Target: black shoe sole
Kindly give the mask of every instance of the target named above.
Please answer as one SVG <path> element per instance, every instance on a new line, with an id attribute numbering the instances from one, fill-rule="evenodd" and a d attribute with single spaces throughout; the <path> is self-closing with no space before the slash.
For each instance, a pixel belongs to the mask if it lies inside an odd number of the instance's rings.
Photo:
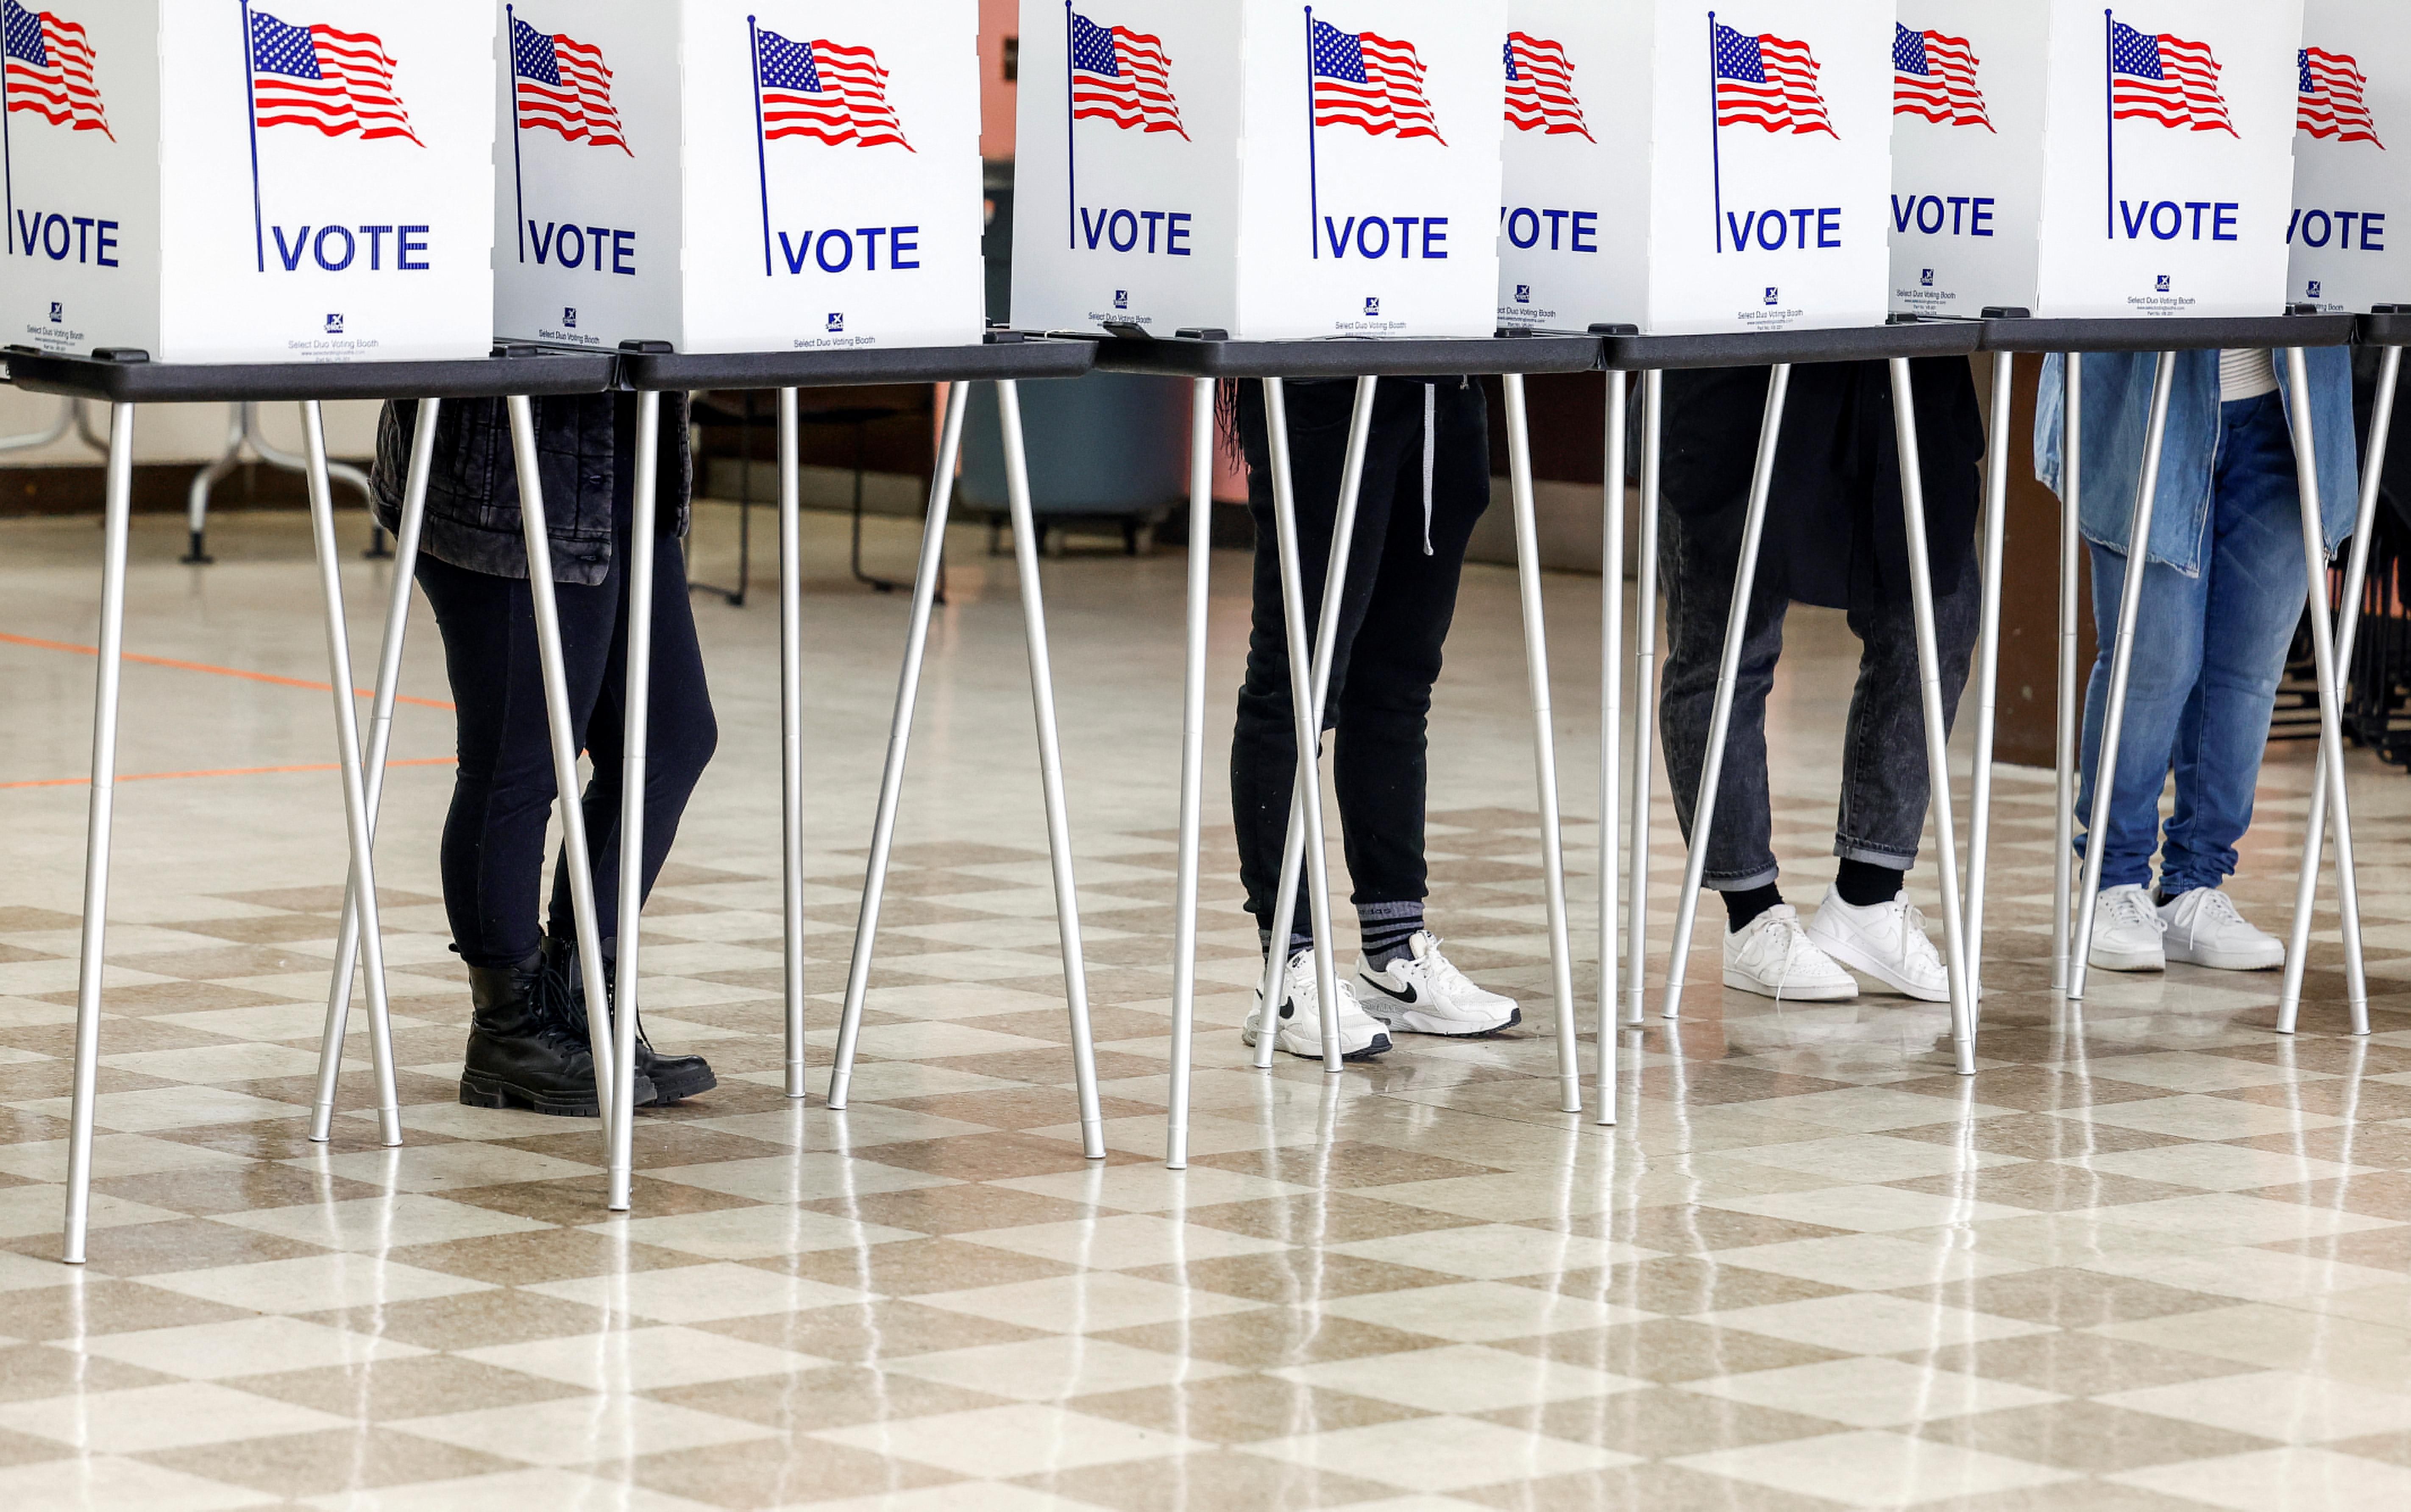
<path id="1" fill-rule="evenodd" d="M 588 1118 L 599 1117 L 599 1103 L 592 1098 L 581 1100 L 532 1092 L 490 1079 L 464 1074 L 459 1087 L 459 1101 L 463 1106 L 492 1109 L 522 1109 L 550 1116 Z"/>
<path id="2" fill-rule="evenodd" d="M 643 1107 L 658 1107 L 675 1104 L 714 1090 L 719 1085 L 715 1075 L 708 1067 L 694 1075 L 670 1079 L 652 1078 L 655 1094 L 650 1101 L 640 1103 Z"/>

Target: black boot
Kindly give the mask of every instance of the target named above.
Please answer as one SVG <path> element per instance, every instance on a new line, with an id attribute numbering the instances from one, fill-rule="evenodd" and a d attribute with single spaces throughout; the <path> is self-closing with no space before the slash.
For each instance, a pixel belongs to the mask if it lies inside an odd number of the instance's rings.
<path id="1" fill-rule="evenodd" d="M 663 1056 L 652 1048 L 644 1034 L 639 1017 L 635 1038 L 636 1073 L 640 1082 L 636 1106 L 660 1106 L 679 1102 L 715 1089 L 718 1079 L 704 1057 L 697 1055 Z M 575 941 L 548 935 L 543 952 L 546 991 L 550 1003 L 583 1042 L 587 1032 L 587 994 Z M 616 1013 L 616 981 L 612 961 L 606 956 L 603 963 L 607 1013 Z M 652 1090 L 649 1096 L 644 1090 L 649 1081 Z"/>
<path id="2" fill-rule="evenodd" d="M 600 1111 L 590 1048 L 546 999 L 542 956 L 538 954 L 507 968 L 469 967 L 474 1008 L 459 1094 L 463 1105 L 493 1108 L 518 1108 L 558 1116 L 596 1117 Z M 655 1093 L 639 1071 L 636 1100 L 649 1101 Z"/>

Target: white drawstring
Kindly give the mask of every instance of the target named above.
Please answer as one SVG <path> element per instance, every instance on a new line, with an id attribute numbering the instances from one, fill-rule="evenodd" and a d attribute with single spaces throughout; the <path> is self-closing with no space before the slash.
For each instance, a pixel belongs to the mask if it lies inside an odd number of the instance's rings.
<path id="1" fill-rule="evenodd" d="M 1434 485 L 1436 452 L 1436 384 L 1425 383 L 1424 399 L 1423 502 L 1424 515 L 1424 554 L 1428 557 L 1435 554 L 1431 540 L 1434 513 Z"/>

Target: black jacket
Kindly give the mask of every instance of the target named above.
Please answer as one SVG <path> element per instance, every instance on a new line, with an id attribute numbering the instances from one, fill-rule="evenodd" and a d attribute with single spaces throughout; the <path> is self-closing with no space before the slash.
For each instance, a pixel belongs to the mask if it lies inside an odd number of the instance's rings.
<path id="1" fill-rule="evenodd" d="M 633 481 L 621 477 L 620 451 L 634 449 L 636 396 L 624 393 L 534 399 L 536 443 L 554 580 L 589 586 L 606 580 L 612 564 L 615 515 Z M 466 570 L 521 580 L 527 576 L 517 470 L 505 402 L 499 400 L 445 401 L 438 421 L 421 549 L 437 559 Z M 686 395 L 664 395 L 657 508 L 670 534 L 684 536 L 688 525 L 693 470 Z M 416 401 L 387 403 L 381 417 L 373 477 L 376 516 L 389 532 L 398 524 L 417 418 Z"/>

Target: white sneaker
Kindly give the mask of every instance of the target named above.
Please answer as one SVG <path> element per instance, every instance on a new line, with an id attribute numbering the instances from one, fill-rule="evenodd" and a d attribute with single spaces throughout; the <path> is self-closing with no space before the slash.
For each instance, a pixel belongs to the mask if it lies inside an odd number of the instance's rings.
<path id="1" fill-rule="evenodd" d="M 1278 1050 L 1301 1058 L 1320 1060 L 1324 1056 L 1313 951 L 1309 947 L 1292 954 L 1283 975 L 1284 994 L 1279 1012 L 1275 1044 Z M 1337 1027 L 1344 1061 L 1368 1060 L 1388 1051 L 1393 1046 L 1381 1024 L 1365 1013 L 1345 977 L 1337 981 Z M 1242 1025 L 1243 1043 L 1255 1047 L 1263 1032 L 1264 1007 L 1262 987 L 1258 986 L 1254 1009 Z"/>
<path id="2" fill-rule="evenodd" d="M 2244 920 L 2228 896 L 2215 888 L 2199 888 L 2183 893 L 2155 911 L 2165 932 L 2164 947 L 2167 960 L 2226 970 L 2250 971 L 2276 969 L 2285 965 L 2285 944 Z"/>
<path id="3" fill-rule="evenodd" d="M 1867 906 L 1851 905 L 1835 891 L 1830 891 L 1805 932 L 1811 940 L 1835 961 L 1917 1000 L 1935 1003 L 1950 1001 L 1949 980 L 1946 965 L 1926 932 L 1923 915 L 1904 897 Z"/>
<path id="4" fill-rule="evenodd" d="M 2093 935 L 2086 961 L 2091 967 L 2121 972 L 2164 971 L 2167 959 L 2163 940 L 2164 923 L 2144 886 L 2130 885 L 2105 888 L 2097 896 L 2094 913 Z"/>
<path id="5" fill-rule="evenodd" d="M 1811 939 L 1791 904 L 1779 904 L 1765 911 L 1737 933 L 1727 933 L 1723 943 L 1723 981 L 1726 986 L 1782 1000 L 1804 1001 L 1837 1001 L 1854 998 L 1859 992 L 1857 981 Z"/>
<path id="6" fill-rule="evenodd" d="M 1356 996 L 1367 1013 L 1395 1031 L 1453 1036 L 1483 1035 L 1520 1023 L 1520 1009 L 1512 999 L 1477 987 L 1441 953 L 1438 937 L 1428 931 L 1418 931 L 1409 941 L 1409 955 L 1395 959 L 1386 970 L 1375 971 L 1360 954 Z"/>

